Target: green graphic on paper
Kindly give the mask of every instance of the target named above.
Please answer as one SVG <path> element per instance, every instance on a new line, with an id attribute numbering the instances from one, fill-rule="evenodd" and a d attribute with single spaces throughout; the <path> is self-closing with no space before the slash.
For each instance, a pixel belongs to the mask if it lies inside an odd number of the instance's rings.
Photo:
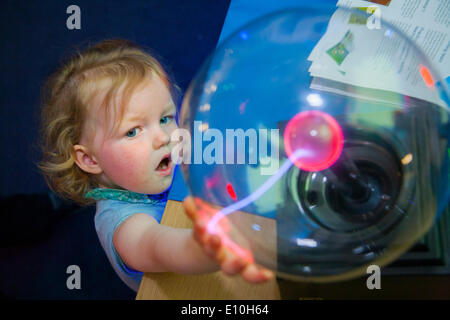
<path id="1" fill-rule="evenodd" d="M 347 31 L 347 32 L 341 41 L 337 44 L 325 52 L 339 65 L 343 64 L 342 63 L 348 55 L 353 49 L 353 34 L 349 31 Z"/>

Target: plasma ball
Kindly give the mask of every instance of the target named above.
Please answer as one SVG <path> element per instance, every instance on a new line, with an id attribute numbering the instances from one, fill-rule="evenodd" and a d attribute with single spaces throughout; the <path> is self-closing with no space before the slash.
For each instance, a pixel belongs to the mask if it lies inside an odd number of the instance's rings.
<path id="1" fill-rule="evenodd" d="M 294 164 L 300 169 L 311 172 L 324 170 L 330 167 L 340 156 L 342 152 L 344 139 L 341 127 L 333 117 L 326 113 L 316 110 L 311 111 L 303 111 L 294 116 L 288 123 L 285 129 L 284 137 L 285 148 L 287 154 L 290 158 L 301 149 L 303 156 L 293 159 Z"/>

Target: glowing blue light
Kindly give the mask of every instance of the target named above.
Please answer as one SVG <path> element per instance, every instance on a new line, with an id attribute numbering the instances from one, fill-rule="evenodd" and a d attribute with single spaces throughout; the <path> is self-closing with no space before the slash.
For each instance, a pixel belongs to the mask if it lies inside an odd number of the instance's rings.
<path id="1" fill-rule="evenodd" d="M 315 107 L 319 107 L 323 105 L 323 100 L 321 96 L 319 94 L 315 93 L 311 93 L 307 95 L 306 99 L 311 106 Z"/>
<path id="2" fill-rule="evenodd" d="M 246 40 L 250 37 L 249 36 L 248 32 L 244 30 L 245 31 L 241 31 L 239 34 L 241 38 L 241 39 Z"/>
<path id="3" fill-rule="evenodd" d="M 254 229 L 256 231 L 260 231 L 261 229 L 260 225 L 256 224 L 255 223 L 252 227 L 252 229 Z"/>
<path id="4" fill-rule="evenodd" d="M 318 242 L 312 239 L 304 239 L 298 238 L 297 237 L 296 242 L 298 246 L 309 247 L 314 248 L 312 247 L 317 247 Z"/>

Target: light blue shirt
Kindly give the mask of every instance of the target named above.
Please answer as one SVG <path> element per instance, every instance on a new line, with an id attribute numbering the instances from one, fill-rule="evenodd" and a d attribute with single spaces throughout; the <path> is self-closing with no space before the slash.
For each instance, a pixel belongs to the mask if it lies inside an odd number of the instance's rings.
<path id="1" fill-rule="evenodd" d="M 95 228 L 101 244 L 113 268 L 120 278 L 132 289 L 137 292 L 144 273 L 132 269 L 126 266 L 115 249 L 113 242 L 113 236 L 115 231 L 120 224 L 128 218 L 137 213 L 143 213 L 155 218 L 158 223 L 160 223 L 165 207 L 167 200 L 167 193 L 160 195 L 145 195 L 133 193 L 125 190 L 101 189 L 95 189 L 85 196 L 98 200 L 96 205 L 95 224 Z"/>

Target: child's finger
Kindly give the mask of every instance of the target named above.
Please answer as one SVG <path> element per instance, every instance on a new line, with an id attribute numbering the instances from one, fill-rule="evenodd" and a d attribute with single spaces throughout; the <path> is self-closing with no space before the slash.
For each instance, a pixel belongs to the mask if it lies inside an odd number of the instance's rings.
<path id="1" fill-rule="evenodd" d="M 221 244 L 221 240 L 219 236 L 215 235 L 211 235 L 209 239 L 208 240 L 208 244 L 211 249 L 219 250 L 218 249 L 220 248 Z"/>
<path id="2" fill-rule="evenodd" d="M 212 236 L 207 236 L 207 237 L 203 245 L 205 250 L 207 254 L 215 259 L 217 258 L 218 254 L 218 253 L 221 249 L 221 239 L 214 235 Z M 216 261 L 220 262 L 219 260 Z"/>
<path id="3" fill-rule="evenodd" d="M 195 222 L 193 229 L 194 229 L 194 235 L 195 239 L 204 245 L 204 244 L 206 240 L 205 236 L 207 236 L 205 223 L 202 221 L 200 220 Z"/>
<path id="4" fill-rule="evenodd" d="M 194 200 L 196 205 L 198 209 L 198 213 L 204 218 L 208 220 L 214 216 L 218 211 L 219 210 L 215 208 L 210 204 L 206 202 L 201 199 L 196 197 Z"/>
<path id="5" fill-rule="evenodd" d="M 229 222 L 226 216 L 224 216 L 219 220 L 218 224 L 223 231 L 223 232 L 228 233 L 231 229 L 230 223 Z"/>
<path id="6" fill-rule="evenodd" d="M 221 268 L 223 272 L 229 275 L 234 275 L 240 273 L 246 266 L 246 262 L 241 259 L 233 255 L 229 254 L 227 254 L 227 256 L 221 265 Z"/>
<path id="7" fill-rule="evenodd" d="M 210 221 L 212 217 L 216 215 L 219 210 L 215 208 L 201 199 L 196 197 L 194 198 L 189 196 L 184 200 L 185 209 L 188 215 L 193 221 L 202 220 L 206 222 Z M 231 229 L 229 223 L 226 218 L 227 217 L 222 217 L 218 222 L 217 227 L 220 227 L 223 232 L 227 232 Z"/>
<path id="8" fill-rule="evenodd" d="M 197 217 L 197 210 L 195 202 L 193 198 L 194 197 L 189 196 L 185 198 L 183 202 L 183 206 L 185 210 L 187 215 L 193 220 L 195 221 Z"/>
<path id="9" fill-rule="evenodd" d="M 258 268 L 255 264 L 251 264 L 246 266 L 243 270 L 241 274 L 243 278 L 249 282 L 254 283 L 258 283 L 262 282 L 267 281 L 273 278 L 274 276 L 273 272 L 269 270 L 261 268 Z"/>

